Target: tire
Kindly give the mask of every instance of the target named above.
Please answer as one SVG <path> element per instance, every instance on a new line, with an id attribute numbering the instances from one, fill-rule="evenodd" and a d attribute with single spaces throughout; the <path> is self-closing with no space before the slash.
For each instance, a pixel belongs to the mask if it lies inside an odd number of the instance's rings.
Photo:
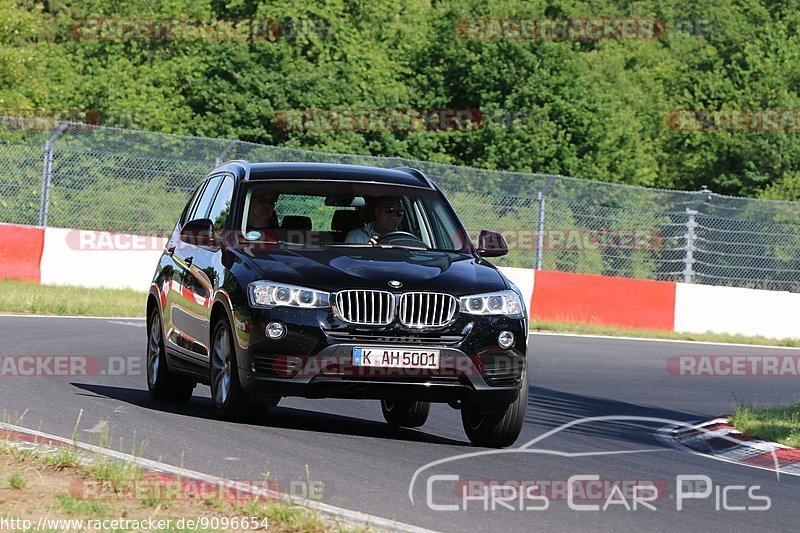
<path id="1" fill-rule="evenodd" d="M 381 407 L 384 418 L 389 425 L 396 427 L 402 427 L 415 428 L 424 425 L 428 417 L 430 409 L 430 403 L 421 401 L 403 401 L 381 400 Z"/>
<path id="2" fill-rule="evenodd" d="M 505 413 L 497 414 L 481 414 L 476 406 L 464 405 L 461 410 L 462 422 L 466 434 L 473 445 L 492 448 L 500 448 L 512 445 L 516 440 L 521 432 L 527 409 L 528 393 L 528 384 L 527 369 L 523 375 L 520 393 L 517 399 L 507 407 Z"/>
<path id="3" fill-rule="evenodd" d="M 158 400 L 186 403 L 191 399 L 196 383 L 188 379 L 170 372 L 165 354 L 162 323 L 158 309 L 154 308 L 148 318 L 146 364 L 148 389 L 151 396 Z"/>
<path id="4" fill-rule="evenodd" d="M 218 321 L 214 326 L 210 350 L 210 363 L 211 395 L 217 417 L 229 421 L 246 420 L 255 414 L 256 410 L 242 389 L 239 379 L 238 366 L 230 327 L 226 319 Z"/>

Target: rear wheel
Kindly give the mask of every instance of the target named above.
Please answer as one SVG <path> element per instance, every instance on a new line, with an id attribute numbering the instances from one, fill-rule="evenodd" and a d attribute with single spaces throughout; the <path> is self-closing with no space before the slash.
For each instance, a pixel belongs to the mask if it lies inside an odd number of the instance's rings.
<path id="1" fill-rule="evenodd" d="M 500 448 L 512 445 L 516 440 L 521 432 L 527 409 L 528 391 L 528 385 L 527 370 L 523 370 L 521 391 L 518 398 L 506 408 L 505 413 L 482 414 L 477 406 L 465 405 L 461 408 L 462 423 L 467 436 L 473 445 L 494 448 Z"/>
<path id="2" fill-rule="evenodd" d="M 211 346 L 211 363 L 210 367 L 211 379 L 211 394 L 216 413 L 220 418 L 228 420 L 240 420 L 248 417 L 253 414 L 255 410 L 240 385 L 237 359 L 234 351 L 232 334 L 227 321 L 223 319 L 217 322 L 214 328 Z"/>
<path id="3" fill-rule="evenodd" d="M 186 403 L 191 399 L 193 390 L 196 384 L 192 381 L 181 376 L 176 375 L 170 372 L 165 355 L 162 325 L 158 308 L 153 308 L 148 320 L 147 345 L 147 380 L 149 393 L 154 399 Z"/>
<path id="4" fill-rule="evenodd" d="M 430 403 L 421 401 L 403 401 L 381 400 L 381 406 L 384 418 L 391 426 L 415 428 L 424 425 L 428 417 L 430 409 Z"/>

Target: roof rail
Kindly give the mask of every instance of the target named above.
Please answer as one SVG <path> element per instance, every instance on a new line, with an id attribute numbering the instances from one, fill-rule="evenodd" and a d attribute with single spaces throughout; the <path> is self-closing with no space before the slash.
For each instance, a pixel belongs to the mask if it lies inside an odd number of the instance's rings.
<path id="1" fill-rule="evenodd" d="M 411 175 L 415 177 L 427 185 L 432 189 L 436 188 L 433 183 L 423 172 L 418 169 L 410 167 L 394 167 L 393 170 L 401 171 Z"/>
<path id="2" fill-rule="evenodd" d="M 250 163 L 246 160 L 240 159 L 236 159 L 234 160 L 229 160 L 222 162 L 214 168 L 214 172 L 218 170 L 229 165 L 237 165 L 244 169 L 249 176 L 250 167 Z"/>
<path id="3" fill-rule="evenodd" d="M 235 159 L 233 160 L 229 160 L 222 162 L 217 166 L 219 167 L 224 166 L 230 164 L 242 164 L 242 166 L 249 166 L 250 163 L 246 160 L 242 159 Z"/>

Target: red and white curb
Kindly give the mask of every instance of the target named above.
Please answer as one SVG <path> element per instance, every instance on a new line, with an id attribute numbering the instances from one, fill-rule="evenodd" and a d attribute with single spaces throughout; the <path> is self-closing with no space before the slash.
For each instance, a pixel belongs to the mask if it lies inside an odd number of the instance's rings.
<path id="1" fill-rule="evenodd" d="M 744 434 L 731 424 L 729 417 L 721 417 L 690 426 L 680 425 L 672 425 L 661 428 L 657 434 L 660 440 L 674 447 L 719 460 L 775 472 L 781 474 L 800 476 L 800 449 L 766 441 Z"/>
<path id="2" fill-rule="evenodd" d="M 311 509 L 333 518 L 378 529 L 382 531 L 394 531 L 408 533 L 433 533 L 435 531 L 368 514 L 350 510 L 311 500 L 283 493 L 261 486 L 230 480 L 143 458 L 37 431 L 7 423 L 0 422 L 0 437 L 10 445 L 22 449 L 42 452 L 53 451 L 65 446 L 74 448 L 86 453 L 84 460 L 90 463 L 92 454 L 106 457 L 116 460 L 132 463 L 161 477 L 179 478 L 184 484 L 186 480 L 191 480 L 200 485 L 220 488 L 225 491 L 234 491 L 238 494 L 246 494 L 265 499 L 280 500 Z"/>

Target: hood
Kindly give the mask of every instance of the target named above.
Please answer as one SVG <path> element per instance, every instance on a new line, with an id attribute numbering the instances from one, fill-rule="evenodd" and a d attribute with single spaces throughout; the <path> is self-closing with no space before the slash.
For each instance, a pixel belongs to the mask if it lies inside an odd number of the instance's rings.
<path id="1" fill-rule="evenodd" d="M 331 292 L 350 288 L 392 290 L 402 292 L 419 290 L 444 292 L 456 295 L 464 295 L 501 290 L 508 288 L 504 277 L 494 266 L 484 260 L 465 253 L 365 247 L 331 247 L 310 249 L 306 248 L 277 247 L 269 250 L 247 251 L 238 251 L 262 271 L 263 279 L 308 287 Z M 387 283 L 391 280 L 402 282 L 402 287 L 393 288 Z"/>

